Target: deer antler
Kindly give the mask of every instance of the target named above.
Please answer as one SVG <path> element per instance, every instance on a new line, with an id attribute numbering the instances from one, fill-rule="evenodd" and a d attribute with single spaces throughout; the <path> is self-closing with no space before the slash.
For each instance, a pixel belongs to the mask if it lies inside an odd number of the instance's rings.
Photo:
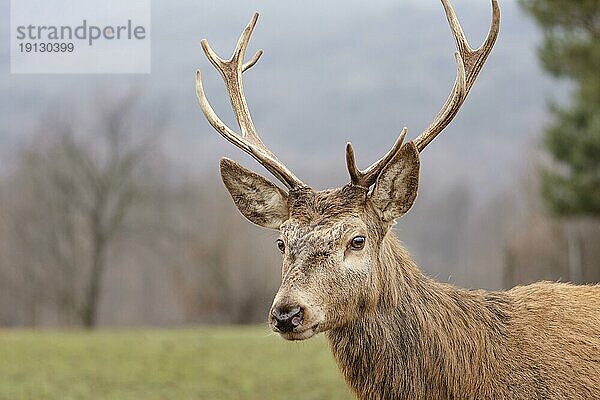
<path id="1" fill-rule="evenodd" d="M 244 64 L 243 60 L 250 37 L 258 19 L 259 14 L 255 13 L 241 35 L 230 59 L 224 60 L 217 56 L 205 38 L 201 42 L 202 49 L 211 63 L 219 72 L 224 80 L 235 116 L 241 131 L 241 135 L 237 134 L 221 121 L 209 103 L 205 95 L 202 83 L 200 70 L 196 70 L 196 93 L 200 107 L 208 121 L 217 132 L 236 146 L 252 156 L 289 189 L 305 186 L 303 182 L 296 177 L 263 143 L 257 133 L 251 118 L 243 92 L 242 73 L 256 64 L 264 51 L 258 50 L 251 59 Z"/>
<path id="2" fill-rule="evenodd" d="M 395 143 L 385 156 L 373 164 L 365 170 L 361 171 L 356 167 L 355 158 L 353 148 L 349 141 L 346 145 L 346 158 L 347 166 L 351 179 L 352 184 L 356 186 L 360 186 L 368 189 L 376 180 L 380 172 L 383 168 L 394 156 L 400 149 L 402 147 L 403 141 L 407 132 L 406 126 L 401 132 Z"/>
<path id="3" fill-rule="evenodd" d="M 492 22 L 486 40 L 477 50 L 473 50 L 468 43 L 459 21 L 453 9 L 448 0 L 442 0 L 451 29 L 456 43 L 457 51 L 455 55 L 457 62 L 457 78 L 452 90 L 444 105 L 434 120 L 426 130 L 422 132 L 414 142 L 420 152 L 450 123 L 464 102 L 493 47 L 499 31 L 500 13 L 497 0 L 492 0 Z"/>
<path id="4" fill-rule="evenodd" d="M 500 11 L 496 0 L 492 0 L 492 22 L 486 40 L 479 49 L 473 50 L 468 43 L 456 14 L 448 0 L 441 0 L 444 7 L 449 24 L 456 43 L 457 51 L 455 55 L 457 66 L 457 76 L 452 91 L 434 120 L 413 142 L 420 153 L 453 119 L 464 102 L 493 47 L 499 31 Z M 362 172 L 356 167 L 353 149 L 349 142 L 346 147 L 346 160 L 352 184 L 368 188 L 374 183 L 379 173 L 401 148 L 406 129 L 405 127 L 391 150 L 381 159 Z"/>

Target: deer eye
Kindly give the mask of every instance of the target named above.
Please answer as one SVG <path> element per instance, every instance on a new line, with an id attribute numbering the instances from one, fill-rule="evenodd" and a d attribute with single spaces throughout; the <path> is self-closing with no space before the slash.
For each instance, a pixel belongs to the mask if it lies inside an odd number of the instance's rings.
<path id="1" fill-rule="evenodd" d="M 353 238 L 350 243 L 350 248 L 354 250 L 360 250 L 364 248 L 365 242 L 366 240 L 364 236 L 357 236 Z"/>
<path id="2" fill-rule="evenodd" d="M 276 243 L 279 250 L 283 253 L 285 250 L 285 244 L 282 239 L 277 239 Z"/>

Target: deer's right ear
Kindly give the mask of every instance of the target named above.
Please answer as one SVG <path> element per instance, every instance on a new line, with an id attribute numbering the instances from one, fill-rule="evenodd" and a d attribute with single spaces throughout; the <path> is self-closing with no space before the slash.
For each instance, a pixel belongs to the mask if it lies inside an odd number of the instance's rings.
<path id="1" fill-rule="evenodd" d="M 385 166 L 377 178 L 375 186 L 371 195 L 371 200 L 376 207 L 380 212 L 384 221 L 389 222 L 399 217 L 409 211 L 416 199 L 418 187 L 420 166 L 419 153 L 413 142 L 406 142 L 397 153 Z"/>
<path id="2" fill-rule="evenodd" d="M 236 162 L 226 158 L 222 158 L 220 162 L 220 170 L 222 179 L 232 198 L 239 211 L 250 221 L 262 227 L 273 229 L 278 229 L 283 222 L 287 220 L 289 216 L 288 205 L 288 195 L 280 188 L 263 177 L 255 173 L 244 168 Z"/>

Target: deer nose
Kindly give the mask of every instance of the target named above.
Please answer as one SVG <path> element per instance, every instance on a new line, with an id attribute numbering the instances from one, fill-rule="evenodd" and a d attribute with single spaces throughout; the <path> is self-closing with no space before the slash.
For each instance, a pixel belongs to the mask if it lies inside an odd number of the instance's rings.
<path id="1" fill-rule="evenodd" d="M 285 306 L 281 307 L 274 307 L 271 312 L 272 319 L 274 327 L 280 332 L 286 333 L 291 332 L 302 323 L 303 311 L 301 307 L 295 306 L 291 307 L 289 306 Z"/>

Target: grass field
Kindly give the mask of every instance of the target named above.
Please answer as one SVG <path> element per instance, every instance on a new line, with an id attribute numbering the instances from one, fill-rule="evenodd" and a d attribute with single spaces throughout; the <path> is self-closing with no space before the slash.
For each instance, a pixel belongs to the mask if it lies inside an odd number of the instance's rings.
<path id="1" fill-rule="evenodd" d="M 268 332 L 267 327 L 218 327 L 174 330 L 124 330 L 88 332 L 74 331 L 0 331 L 0 399 L 54 400 L 91 399 L 147 400 L 160 399 L 260 400 L 279 399 L 327 400 L 352 399 L 336 368 L 323 336 L 302 343 L 289 343 Z"/>

